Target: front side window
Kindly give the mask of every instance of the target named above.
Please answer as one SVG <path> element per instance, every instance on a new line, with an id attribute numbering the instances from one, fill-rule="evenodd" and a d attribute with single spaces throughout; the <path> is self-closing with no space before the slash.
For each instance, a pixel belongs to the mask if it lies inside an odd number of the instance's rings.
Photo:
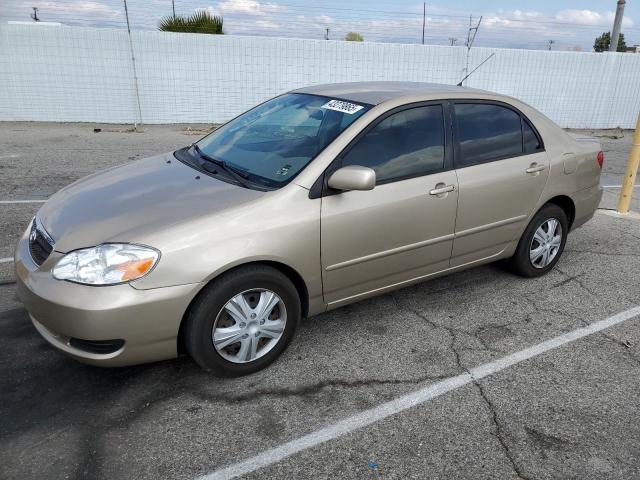
<path id="1" fill-rule="evenodd" d="M 371 106 L 313 95 L 301 94 L 287 94 L 268 101 L 243 114 L 219 128 L 197 143 L 201 152 L 208 157 L 225 163 L 243 175 L 250 182 L 270 188 L 277 188 L 286 184 L 345 129 L 368 110 Z"/>
<path id="2" fill-rule="evenodd" d="M 458 161 L 462 166 L 469 166 L 504 157 L 520 155 L 523 151 L 523 138 L 520 114 L 508 108 L 499 105 L 491 104 L 470 103 L 468 104 L 455 104 L 455 115 L 457 123 L 458 138 L 460 149 Z"/>
<path id="3" fill-rule="evenodd" d="M 377 184 L 410 177 L 424 175 L 443 168 L 445 139 L 443 109 L 441 105 L 429 105 L 404 110 L 386 117 L 359 139 L 342 159 L 342 166 L 357 165 L 372 168 L 376 173 Z"/>

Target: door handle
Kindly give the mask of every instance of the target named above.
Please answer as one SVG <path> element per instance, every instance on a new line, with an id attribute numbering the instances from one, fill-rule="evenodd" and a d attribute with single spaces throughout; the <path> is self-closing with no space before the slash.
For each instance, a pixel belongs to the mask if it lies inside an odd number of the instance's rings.
<path id="1" fill-rule="evenodd" d="M 434 187 L 437 187 L 429 191 L 430 196 L 431 195 L 438 196 L 443 196 L 446 194 L 455 190 L 455 185 L 446 185 L 443 183 L 439 183 Z"/>
<path id="2" fill-rule="evenodd" d="M 536 174 L 544 170 L 545 170 L 546 166 L 544 165 L 539 165 L 535 163 L 532 163 L 529 168 L 526 169 L 526 173 L 531 174 Z"/>

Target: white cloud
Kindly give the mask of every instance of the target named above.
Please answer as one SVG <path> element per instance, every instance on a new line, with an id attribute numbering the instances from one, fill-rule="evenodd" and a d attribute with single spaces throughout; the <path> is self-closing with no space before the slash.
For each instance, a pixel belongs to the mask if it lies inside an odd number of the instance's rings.
<path id="1" fill-rule="evenodd" d="M 333 20 L 330 16 L 326 15 L 322 14 L 324 15 L 321 15 L 314 17 L 317 22 L 326 23 L 332 23 L 333 21 Z"/>
<path id="2" fill-rule="evenodd" d="M 528 20 L 532 19 L 541 18 L 544 16 L 542 12 L 532 11 L 528 11 L 524 12 L 520 10 L 514 10 L 512 14 L 513 18 L 521 20 Z"/>
<path id="3" fill-rule="evenodd" d="M 599 25 L 612 27 L 615 16 L 615 12 L 609 11 L 602 13 L 590 10 L 567 9 L 558 12 L 555 16 L 556 20 L 572 23 L 576 23 L 586 25 Z M 623 17 L 622 25 L 626 27 L 630 27 L 633 25 L 633 21 L 628 17 Z"/>
<path id="4" fill-rule="evenodd" d="M 232 13 L 252 15 L 263 16 L 273 13 L 277 13 L 286 11 L 288 7 L 274 3 L 261 3 L 256 0 L 224 0 L 217 3 L 214 8 L 224 13 Z"/>
<path id="5" fill-rule="evenodd" d="M 257 20 L 255 21 L 255 25 L 261 28 L 270 29 L 277 29 L 281 28 L 281 25 L 271 20 L 264 20 L 260 19 L 262 20 Z"/>
<path id="6" fill-rule="evenodd" d="M 37 7 L 41 13 L 64 14 L 71 14 L 83 16 L 113 17 L 121 15 L 122 13 L 120 8 L 114 8 L 104 3 L 93 1 L 78 1 L 61 2 L 51 1 L 44 1 L 22 2 L 21 6 L 26 9 L 31 10 L 31 7 Z"/>

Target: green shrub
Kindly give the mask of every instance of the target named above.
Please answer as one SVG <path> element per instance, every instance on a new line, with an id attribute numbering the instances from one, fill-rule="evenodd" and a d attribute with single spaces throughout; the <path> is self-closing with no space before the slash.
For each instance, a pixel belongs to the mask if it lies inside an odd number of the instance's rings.
<path id="1" fill-rule="evenodd" d="M 224 34 L 223 29 L 223 18 L 220 16 L 211 15 L 208 11 L 200 10 L 187 17 L 181 16 L 169 16 L 162 18 L 159 24 L 159 30 L 173 32 L 194 33 L 217 34 Z"/>

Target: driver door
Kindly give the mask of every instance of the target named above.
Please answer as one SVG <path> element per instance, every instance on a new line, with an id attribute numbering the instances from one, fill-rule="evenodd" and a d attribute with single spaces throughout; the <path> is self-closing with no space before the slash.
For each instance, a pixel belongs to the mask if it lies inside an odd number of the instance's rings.
<path id="1" fill-rule="evenodd" d="M 363 131 L 336 161 L 333 170 L 346 165 L 361 165 L 375 170 L 377 179 L 375 189 L 367 191 L 325 191 L 321 208 L 321 243 L 322 273 L 325 301 L 333 307 L 375 294 L 448 268 L 453 244 L 458 191 L 456 175 L 451 163 L 452 155 L 450 130 L 444 103 L 428 102 L 403 107 L 388 112 Z"/>

